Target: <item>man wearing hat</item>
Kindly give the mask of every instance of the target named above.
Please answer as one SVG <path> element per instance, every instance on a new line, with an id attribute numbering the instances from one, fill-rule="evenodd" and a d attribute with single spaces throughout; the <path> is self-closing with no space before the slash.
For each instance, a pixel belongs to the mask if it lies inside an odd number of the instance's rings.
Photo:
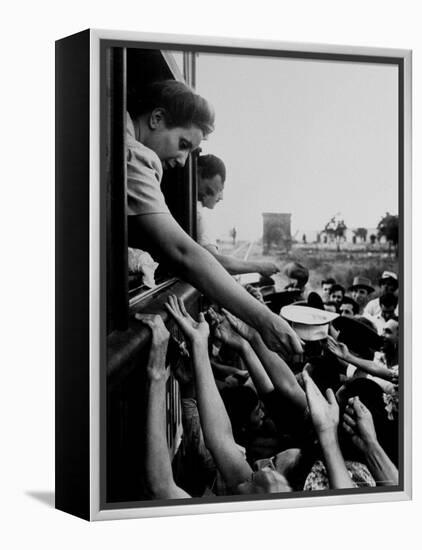
<path id="1" fill-rule="evenodd" d="M 352 284 L 349 288 L 353 299 L 359 306 L 359 313 L 362 313 L 364 309 L 368 302 L 368 298 L 370 294 L 374 292 L 375 289 L 372 286 L 371 282 L 368 278 L 360 276 L 355 276 Z"/>
<path id="2" fill-rule="evenodd" d="M 396 293 L 398 286 L 398 278 L 396 273 L 389 271 L 384 271 L 381 276 L 379 281 L 379 285 L 381 289 L 381 295 L 392 293 Z M 377 317 L 381 312 L 381 307 L 379 297 L 370 301 L 366 306 L 364 310 L 364 316 Z M 398 305 L 394 314 L 398 316 Z"/>
<path id="3" fill-rule="evenodd" d="M 397 376 L 397 368 L 393 369 L 391 363 L 396 359 L 392 351 L 397 340 L 396 336 L 398 324 L 395 320 L 389 321 L 386 334 L 379 336 L 366 317 L 349 318 L 339 317 L 334 323 L 335 328 L 339 330 L 338 342 L 333 337 L 328 337 L 328 349 L 340 359 L 348 363 L 347 376 L 352 377 L 364 376 L 370 378 L 380 386 L 384 392 L 390 393 L 394 391 L 394 385 L 391 381 Z M 387 349 L 388 363 L 384 354 L 379 351 Z"/>
<path id="4" fill-rule="evenodd" d="M 338 318 L 338 314 L 308 306 L 291 304 L 284 306 L 281 310 L 281 316 L 292 324 L 292 327 L 301 339 L 307 341 L 312 342 L 328 338 L 329 325 L 332 321 Z"/>

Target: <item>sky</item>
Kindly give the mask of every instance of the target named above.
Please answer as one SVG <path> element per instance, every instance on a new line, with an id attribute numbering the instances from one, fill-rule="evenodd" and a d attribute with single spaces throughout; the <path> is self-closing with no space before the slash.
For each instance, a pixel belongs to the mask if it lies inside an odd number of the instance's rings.
<path id="1" fill-rule="evenodd" d="M 216 130 L 200 145 L 204 153 L 212 153 L 224 159 L 227 171 L 224 199 L 211 214 L 211 220 L 222 237 L 231 227 L 236 226 L 239 238 L 259 238 L 262 234 L 262 212 L 288 212 L 292 214 L 292 233 L 322 229 L 333 215 L 340 213 L 348 227 L 375 227 L 385 212 L 398 213 L 398 124 L 397 67 L 388 65 L 205 54 L 197 56 L 197 91 L 213 104 L 216 114 Z"/>

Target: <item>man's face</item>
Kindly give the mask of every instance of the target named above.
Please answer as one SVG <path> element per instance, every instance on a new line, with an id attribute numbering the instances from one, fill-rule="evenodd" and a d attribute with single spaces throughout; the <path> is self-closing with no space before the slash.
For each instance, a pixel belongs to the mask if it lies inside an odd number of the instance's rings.
<path id="1" fill-rule="evenodd" d="M 397 321 L 393 319 L 389 319 L 386 323 L 383 328 L 382 336 L 383 340 L 383 347 L 385 351 L 393 347 L 397 346 L 399 333 L 399 326 Z"/>
<path id="2" fill-rule="evenodd" d="M 354 317 L 354 314 L 352 304 L 344 303 L 342 303 L 339 307 L 339 311 L 340 315 L 347 317 Z"/>
<path id="3" fill-rule="evenodd" d="M 362 287 L 358 287 L 352 290 L 352 297 L 361 307 L 366 305 L 366 304 L 368 300 L 368 294 L 369 296 L 368 290 Z"/>
<path id="4" fill-rule="evenodd" d="M 336 290 L 330 294 L 330 301 L 332 301 L 338 304 L 343 300 L 343 292 L 340 290 Z"/>
<path id="5" fill-rule="evenodd" d="M 183 167 L 190 153 L 198 147 L 204 137 L 203 132 L 197 126 L 193 125 L 186 127 L 179 127 L 169 128 L 166 124 L 165 119 L 160 109 L 156 109 L 150 116 L 150 127 L 152 131 L 150 132 L 147 140 L 143 143 L 148 147 L 155 151 L 162 163 L 164 169 L 171 168 L 178 166 Z"/>
<path id="6" fill-rule="evenodd" d="M 217 191 L 213 194 L 206 194 L 202 199 L 202 205 L 207 208 L 212 209 L 216 206 L 217 203 L 223 199 L 224 185 L 220 174 L 217 174 L 211 178 L 201 178 L 201 187 L 206 188 L 214 189 Z"/>
<path id="7" fill-rule="evenodd" d="M 329 301 L 330 292 L 332 287 L 332 284 L 330 284 L 324 283 L 322 286 L 322 297 L 323 301 Z"/>
<path id="8" fill-rule="evenodd" d="M 391 319 L 395 314 L 395 307 L 394 305 L 388 306 L 381 304 L 381 314 L 384 319 L 387 320 Z"/>
<path id="9" fill-rule="evenodd" d="M 391 293 L 395 293 L 397 289 L 397 286 L 393 279 L 386 279 L 381 282 L 381 293 L 384 294 Z"/>

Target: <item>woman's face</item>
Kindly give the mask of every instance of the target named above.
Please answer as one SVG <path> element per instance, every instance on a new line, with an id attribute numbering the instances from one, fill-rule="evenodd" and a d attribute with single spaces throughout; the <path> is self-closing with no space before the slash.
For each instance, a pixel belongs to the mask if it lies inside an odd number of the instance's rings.
<path id="1" fill-rule="evenodd" d="M 165 119 L 160 109 L 156 109 L 151 115 L 149 121 L 150 132 L 143 143 L 157 154 L 161 161 L 164 169 L 184 166 L 190 153 L 199 146 L 204 137 L 203 132 L 197 126 L 193 125 L 186 127 L 179 127 L 169 128 L 166 124 Z"/>

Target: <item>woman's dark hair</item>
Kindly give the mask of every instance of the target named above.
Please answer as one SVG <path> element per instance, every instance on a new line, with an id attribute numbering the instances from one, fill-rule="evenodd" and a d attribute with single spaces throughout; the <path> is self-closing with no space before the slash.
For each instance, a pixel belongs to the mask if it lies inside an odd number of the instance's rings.
<path id="1" fill-rule="evenodd" d="M 192 89 L 182 82 L 174 80 L 164 80 L 155 82 L 147 86 L 144 90 L 141 98 L 135 100 L 131 100 L 130 114 L 135 118 L 159 108 L 163 110 L 166 124 L 169 128 L 196 126 L 203 132 L 204 137 L 211 133 L 214 129 L 214 110 L 207 100 L 195 93 Z"/>

